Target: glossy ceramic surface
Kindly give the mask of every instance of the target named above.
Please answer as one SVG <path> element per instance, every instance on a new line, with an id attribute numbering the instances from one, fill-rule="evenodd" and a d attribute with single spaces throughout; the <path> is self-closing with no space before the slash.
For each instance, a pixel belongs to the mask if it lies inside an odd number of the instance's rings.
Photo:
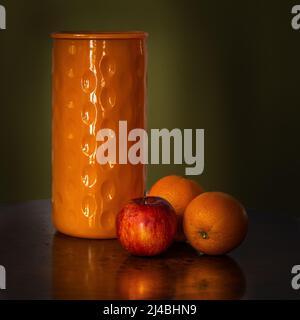
<path id="1" fill-rule="evenodd" d="M 127 120 L 128 131 L 134 128 L 145 128 L 146 110 L 146 67 L 147 63 L 146 40 L 146 34 L 137 32 L 129 33 L 58 33 L 51 35 L 54 39 L 53 50 L 52 91 L 53 95 L 52 116 L 52 187 L 53 221 L 56 228 L 60 231 L 69 235 L 90 238 L 115 238 L 115 218 L 122 205 L 131 198 L 143 196 L 145 185 L 144 165 L 118 164 L 109 163 L 101 166 L 96 160 L 96 152 L 100 144 L 97 140 L 97 132 L 102 128 L 108 128 L 113 129 L 118 137 L 118 120 Z"/>

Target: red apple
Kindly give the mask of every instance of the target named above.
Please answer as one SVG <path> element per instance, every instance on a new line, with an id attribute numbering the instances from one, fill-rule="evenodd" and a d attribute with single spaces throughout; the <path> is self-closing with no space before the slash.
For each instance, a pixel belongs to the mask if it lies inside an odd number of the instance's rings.
<path id="1" fill-rule="evenodd" d="M 177 219 L 175 211 L 167 201 L 158 197 L 146 197 L 135 199 L 126 204 L 117 216 L 116 225 L 118 239 L 119 239 L 122 246 L 133 255 L 142 256 L 152 256 L 157 255 L 165 251 L 170 246 L 174 239 L 177 228 Z"/>

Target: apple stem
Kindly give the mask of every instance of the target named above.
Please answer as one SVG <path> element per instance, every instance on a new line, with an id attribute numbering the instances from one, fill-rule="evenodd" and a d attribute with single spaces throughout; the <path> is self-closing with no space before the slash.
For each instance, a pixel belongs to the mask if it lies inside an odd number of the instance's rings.
<path id="1" fill-rule="evenodd" d="M 205 231 L 201 231 L 199 232 L 200 234 L 203 239 L 208 239 L 208 235 Z"/>

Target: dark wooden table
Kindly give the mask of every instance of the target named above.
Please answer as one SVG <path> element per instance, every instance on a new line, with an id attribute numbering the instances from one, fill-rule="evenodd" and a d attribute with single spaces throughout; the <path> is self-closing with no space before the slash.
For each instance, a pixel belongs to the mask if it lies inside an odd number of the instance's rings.
<path id="1" fill-rule="evenodd" d="M 0 205 L 0 264 L 5 266 L 7 274 L 7 290 L 0 290 L 0 299 L 289 299 L 300 299 L 300 292 L 291 288 L 291 269 L 293 265 L 300 264 L 300 225 L 298 220 L 284 214 L 269 214 L 265 212 L 249 212 L 250 222 L 249 234 L 242 246 L 228 256 L 218 257 L 200 256 L 186 243 L 175 243 L 163 256 L 155 258 L 140 258 L 131 256 L 121 248 L 117 240 L 86 240 L 69 237 L 56 233 L 51 224 L 51 206 L 49 200 Z"/>

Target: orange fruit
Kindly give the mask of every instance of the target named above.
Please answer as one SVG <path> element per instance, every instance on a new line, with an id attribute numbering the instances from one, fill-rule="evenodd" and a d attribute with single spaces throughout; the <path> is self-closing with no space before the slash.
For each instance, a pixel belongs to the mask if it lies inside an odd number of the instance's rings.
<path id="1" fill-rule="evenodd" d="M 203 192 L 202 187 L 198 185 L 195 181 L 179 176 L 173 175 L 169 175 L 171 176 L 166 176 L 157 181 L 151 188 L 148 194 L 150 196 L 157 196 L 163 198 L 169 202 L 172 206 L 177 214 L 178 222 L 178 228 L 175 240 L 180 241 L 184 241 L 185 237 L 182 228 L 182 218 L 185 210 L 189 203 L 197 196 Z"/>
<path id="2" fill-rule="evenodd" d="M 190 202 L 185 211 L 183 219 L 183 226 L 184 232 L 190 244 L 197 250 L 203 253 L 211 255 L 219 255 L 224 254 L 234 249 L 242 242 L 246 235 L 248 227 L 248 219 L 247 214 L 244 208 L 236 199 L 229 195 L 221 192 L 206 192 L 198 196 Z"/>

